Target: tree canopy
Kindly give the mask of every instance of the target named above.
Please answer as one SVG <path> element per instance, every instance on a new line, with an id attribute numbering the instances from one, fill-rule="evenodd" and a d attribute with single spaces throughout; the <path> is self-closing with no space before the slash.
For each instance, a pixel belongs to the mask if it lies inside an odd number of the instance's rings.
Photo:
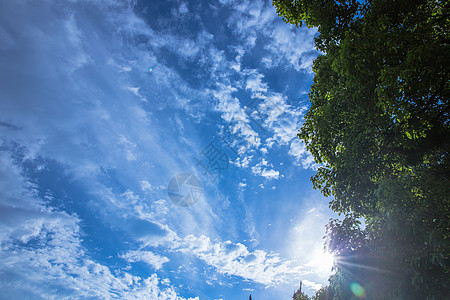
<path id="1" fill-rule="evenodd" d="M 299 26 L 317 27 L 316 47 L 323 53 L 315 60 L 313 68 L 315 75 L 309 95 L 311 105 L 299 134 L 320 167 L 312 178 L 313 186 L 331 198 L 330 207 L 343 216 L 339 219 L 331 220 L 327 227 L 326 248 L 337 257 L 336 269 L 329 281 L 328 298 L 348 299 L 365 297 L 369 299 L 443 299 L 450 295 L 450 170 L 449 160 L 450 138 L 449 100 L 450 92 L 450 1 L 414 0 L 330 1 L 308 0 L 273 0 L 278 13 L 286 22 Z"/>

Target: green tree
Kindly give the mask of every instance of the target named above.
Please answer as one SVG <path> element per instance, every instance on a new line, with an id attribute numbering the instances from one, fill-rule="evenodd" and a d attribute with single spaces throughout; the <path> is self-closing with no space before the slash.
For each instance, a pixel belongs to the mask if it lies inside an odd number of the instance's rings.
<path id="1" fill-rule="evenodd" d="M 307 296 L 304 292 L 301 291 L 302 287 L 302 282 L 300 282 L 300 286 L 298 290 L 293 294 L 293 300 L 311 300 L 311 298 Z"/>
<path id="2" fill-rule="evenodd" d="M 443 299 L 450 294 L 450 165 L 449 161 L 450 135 L 449 99 L 450 93 L 450 2 L 425 0 L 320 1 L 274 0 L 277 11 L 287 22 L 297 25 L 318 26 L 319 35 L 316 39 L 316 46 L 324 53 L 315 60 L 313 68 L 315 75 L 309 96 L 311 105 L 299 135 L 320 166 L 312 181 L 314 187 L 320 189 L 325 196 L 333 196 L 329 206 L 344 217 L 340 220 L 332 220 L 327 227 L 326 248 L 339 257 L 335 274 L 330 279 L 330 290 L 336 299 L 350 299 L 357 296 L 358 290 L 370 299 Z M 364 228 L 358 221 L 364 219 Z"/>
<path id="3" fill-rule="evenodd" d="M 315 292 L 314 297 L 313 295 L 312 300 L 329 300 L 333 298 L 333 292 L 330 288 L 329 286 L 325 286 Z"/>

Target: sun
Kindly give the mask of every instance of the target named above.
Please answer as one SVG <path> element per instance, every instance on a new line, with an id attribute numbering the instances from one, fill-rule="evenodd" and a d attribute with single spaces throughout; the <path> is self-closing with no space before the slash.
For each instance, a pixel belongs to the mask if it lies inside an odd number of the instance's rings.
<path id="1" fill-rule="evenodd" d="M 318 272 L 323 274 L 327 274 L 331 273 L 331 270 L 333 266 L 335 259 L 331 253 L 325 252 L 321 249 L 318 249 L 314 251 L 310 265 L 315 268 Z"/>

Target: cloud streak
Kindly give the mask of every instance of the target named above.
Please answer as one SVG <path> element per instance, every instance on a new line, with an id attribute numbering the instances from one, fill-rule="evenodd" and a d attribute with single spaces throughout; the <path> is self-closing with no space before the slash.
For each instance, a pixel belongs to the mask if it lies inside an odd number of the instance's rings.
<path id="1" fill-rule="evenodd" d="M 1 211 L 0 216 L 1 225 L 0 246 L 0 262 L 3 296 L 14 299 L 22 298 L 52 298 L 119 297 L 125 299 L 181 299 L 173 288 L 161 286 L 160 279 L 154 274 L 146 278 L 135 276 L 123 271 L 113 274 L 107 266 L 98 263 L 91 259 L 82 245 L 80 226 L 80 219 L 76 216 L 54 210 L 46 206 L 44 201 L 39 199 L 36 193 L 30 193 L 30 183 L 27 178 L 21 175 L 22 171 L 16 165 L 9 154 L 4 151 L 0 151 L 0 186 Z M 156 268 L 166 262 L 165 258 L 146 252 L 129 252 L 123 257 L 131 261 L 136 261 L 138 257 Z"/>
<path id="2" fill-rule="evenodd" d="M 288 177 L 288 169 L 279 162 L 283 150 L 300 168 L 315 168 L 312 158 L 295 136 L 305 110 L 304 105 L 297 105 L 300 100 L 275 84 L 272 76 L 289 69 L 300 74 L 308 74 L 313 53 L 310 48 L 313 31 L 293 31 L 281 25 L 269 1 L 239 1 L 235 3 L 166 2 L 163 10 L 156 2 L 149 6 L 143 1 L 46 1 L 37 6 L 29 2 L 1 2 L 0 7 L 0 137 L 1 144 L 0 167 L 0 227 L 2 289 L 9 298 L 111 297 L 129 299 L 188 299 L 199 286 L 187 286 L 189 280 L 170 269 L 187 259 L 196 258 L 217 275 L 271 287 L 283 284 L 306 271 L 301 267 L 295 266 L 281 254 L 258 247 L 258 220 L 248 208 L 255 187 L 280 183 Z M 171 177 L 180 172 L 189 172 L 199 177 L 203 185 L 203 195 L 196 205 L 187 209 L 174 206 L 167 196 L 166 186 Z M 209 182 L 192 159 L 213 139 L 229 152 L 231 169 L 216 183 Z M 119 245 L 96 245 L 105 241 L 102 228 L 123 243 Z M 212 15 L 223 12 L 223 19 L 204 17 Z M 142 264 L 146 267 L 144 275 L 139 275 Z M 92 253 L 104 252 L 100 258 Z"/>
<path id="3" fill-rule="evenodd" d="M 199 236 L 189 235 L 181 240 L 180 244 L 175 250 L 193 255 L 201 259 L 207 264 L 216 268 L 218 272 L 222 274 L 238 276 L 259 283 L 270 286 L 288 282 L 291 276 L 298 276 L 303 273 L 299 268 L 293 267 L 291 262 L 281 259 L 278 254 L 265 252 L 261 250 L 249 251 L 247 247 L 240 243 L 233 243 L 230 241 L 214 243 L 206 236 Z"/>

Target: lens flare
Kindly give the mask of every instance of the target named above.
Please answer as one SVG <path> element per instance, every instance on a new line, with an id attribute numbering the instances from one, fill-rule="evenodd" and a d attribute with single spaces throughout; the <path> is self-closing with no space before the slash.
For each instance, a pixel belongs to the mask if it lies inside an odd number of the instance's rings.
<path id="1" fill-rule="evenodd" d="M 152 72 L 152 68 L 147 69 L 150 71 L 148 72 Z"/>
<path id="2" fill-rule="evenodd" d="M 350 288 L 354 295 L 358 297 L 359 298 L 363 298 L 365 295 L 365 289 L 359 284 L 355 282 L 351 282 L 353 283 L 350 283 Z"/>

